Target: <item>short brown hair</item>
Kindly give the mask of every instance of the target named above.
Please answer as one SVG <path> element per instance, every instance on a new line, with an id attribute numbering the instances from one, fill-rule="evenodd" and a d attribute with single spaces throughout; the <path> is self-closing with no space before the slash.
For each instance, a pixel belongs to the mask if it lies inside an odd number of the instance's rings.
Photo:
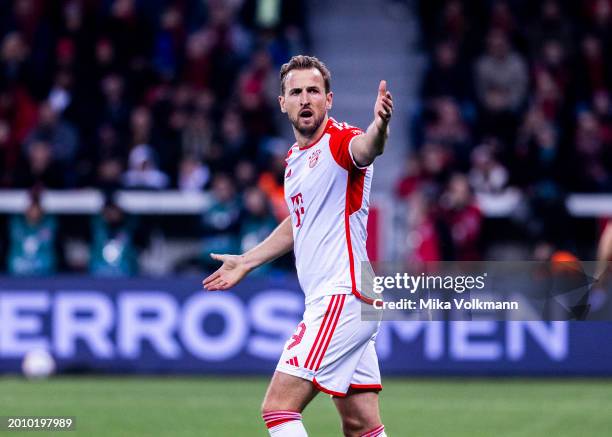
<path id="1" fill-rule="evenodd" d="M 289 62 L 282 65 L 280 72 L 281 95 L 284 95 L 285 91 L 285 79 L 288 73 L 292 70 L 301 70 L 315 68 L 319 70 L 324 80 L 325 88 L 325 92 L 329 94 L 331 83 L 331 73 L 324 63 L 317 58 L 312 56 L 300 55 L 296 55 L 291 58 Z"/>

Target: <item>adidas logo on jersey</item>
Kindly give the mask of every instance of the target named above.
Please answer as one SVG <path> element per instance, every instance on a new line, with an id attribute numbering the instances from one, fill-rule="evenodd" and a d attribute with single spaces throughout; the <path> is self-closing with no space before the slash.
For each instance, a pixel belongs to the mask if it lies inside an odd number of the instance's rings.
<path id="1" fill-rule="evenodd" d="M 294 357 L 286 361 L 286 364 L 292 365 L 298 367 L 299 367 L 298 359 L 295 355 Z"/>

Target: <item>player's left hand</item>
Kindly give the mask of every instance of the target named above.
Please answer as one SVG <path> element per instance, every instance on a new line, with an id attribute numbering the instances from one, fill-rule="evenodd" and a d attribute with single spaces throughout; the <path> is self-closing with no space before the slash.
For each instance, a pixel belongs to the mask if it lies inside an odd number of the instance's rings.
<path id="1" fill-rule="evenodd" d="M 391 93 L 387 89 L 387 84 L 385 80 L 381 80 L 379 85 L 377 97 L 374 108 L 374 114 L 376 127 L 382 132 L 386 133 L 393 111 L 393 102 Z"/>

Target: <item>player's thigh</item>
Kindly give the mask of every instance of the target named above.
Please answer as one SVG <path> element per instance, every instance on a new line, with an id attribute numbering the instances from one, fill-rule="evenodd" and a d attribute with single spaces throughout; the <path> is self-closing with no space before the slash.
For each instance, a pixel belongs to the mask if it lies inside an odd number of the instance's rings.
<path id="1" fill-rule="evenodd" d="M 381 425 L 381 421 L 379 409 L 379 397 L 377 391 L 361 390 L 350 389 L 345 397 L 333 397 L 334 402 L 342 420 L 343 430 L 346 436 L 358 436 Z"/>
<path id="2" fill-rule="evenodd" d="M 316 395 L 318 391 L 310 381 L 288 374 L 276 371 L 273 376 L 266 392 L 262 405 L 262 412 L 268 412 L 281 410 L 296 411 L 301 412 Z"/>

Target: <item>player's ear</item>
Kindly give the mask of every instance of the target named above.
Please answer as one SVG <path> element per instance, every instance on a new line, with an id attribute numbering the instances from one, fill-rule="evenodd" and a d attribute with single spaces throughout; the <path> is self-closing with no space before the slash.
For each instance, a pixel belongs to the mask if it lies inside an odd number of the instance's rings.
<path id="1" fill-rule="evenodd" d="M 278 96 L 278 100 L 280 108 L 282 113 L 286 113 L 287 112 L 285 106 L 285 101 L 284 96 Z"/>
<path id="2" fill-rule="evenodd" d="M 331 110 L 332 109 L 333 99 L 333 92 L 330 91 L 326 96 L 326 108 L 327 110 Z"/>

